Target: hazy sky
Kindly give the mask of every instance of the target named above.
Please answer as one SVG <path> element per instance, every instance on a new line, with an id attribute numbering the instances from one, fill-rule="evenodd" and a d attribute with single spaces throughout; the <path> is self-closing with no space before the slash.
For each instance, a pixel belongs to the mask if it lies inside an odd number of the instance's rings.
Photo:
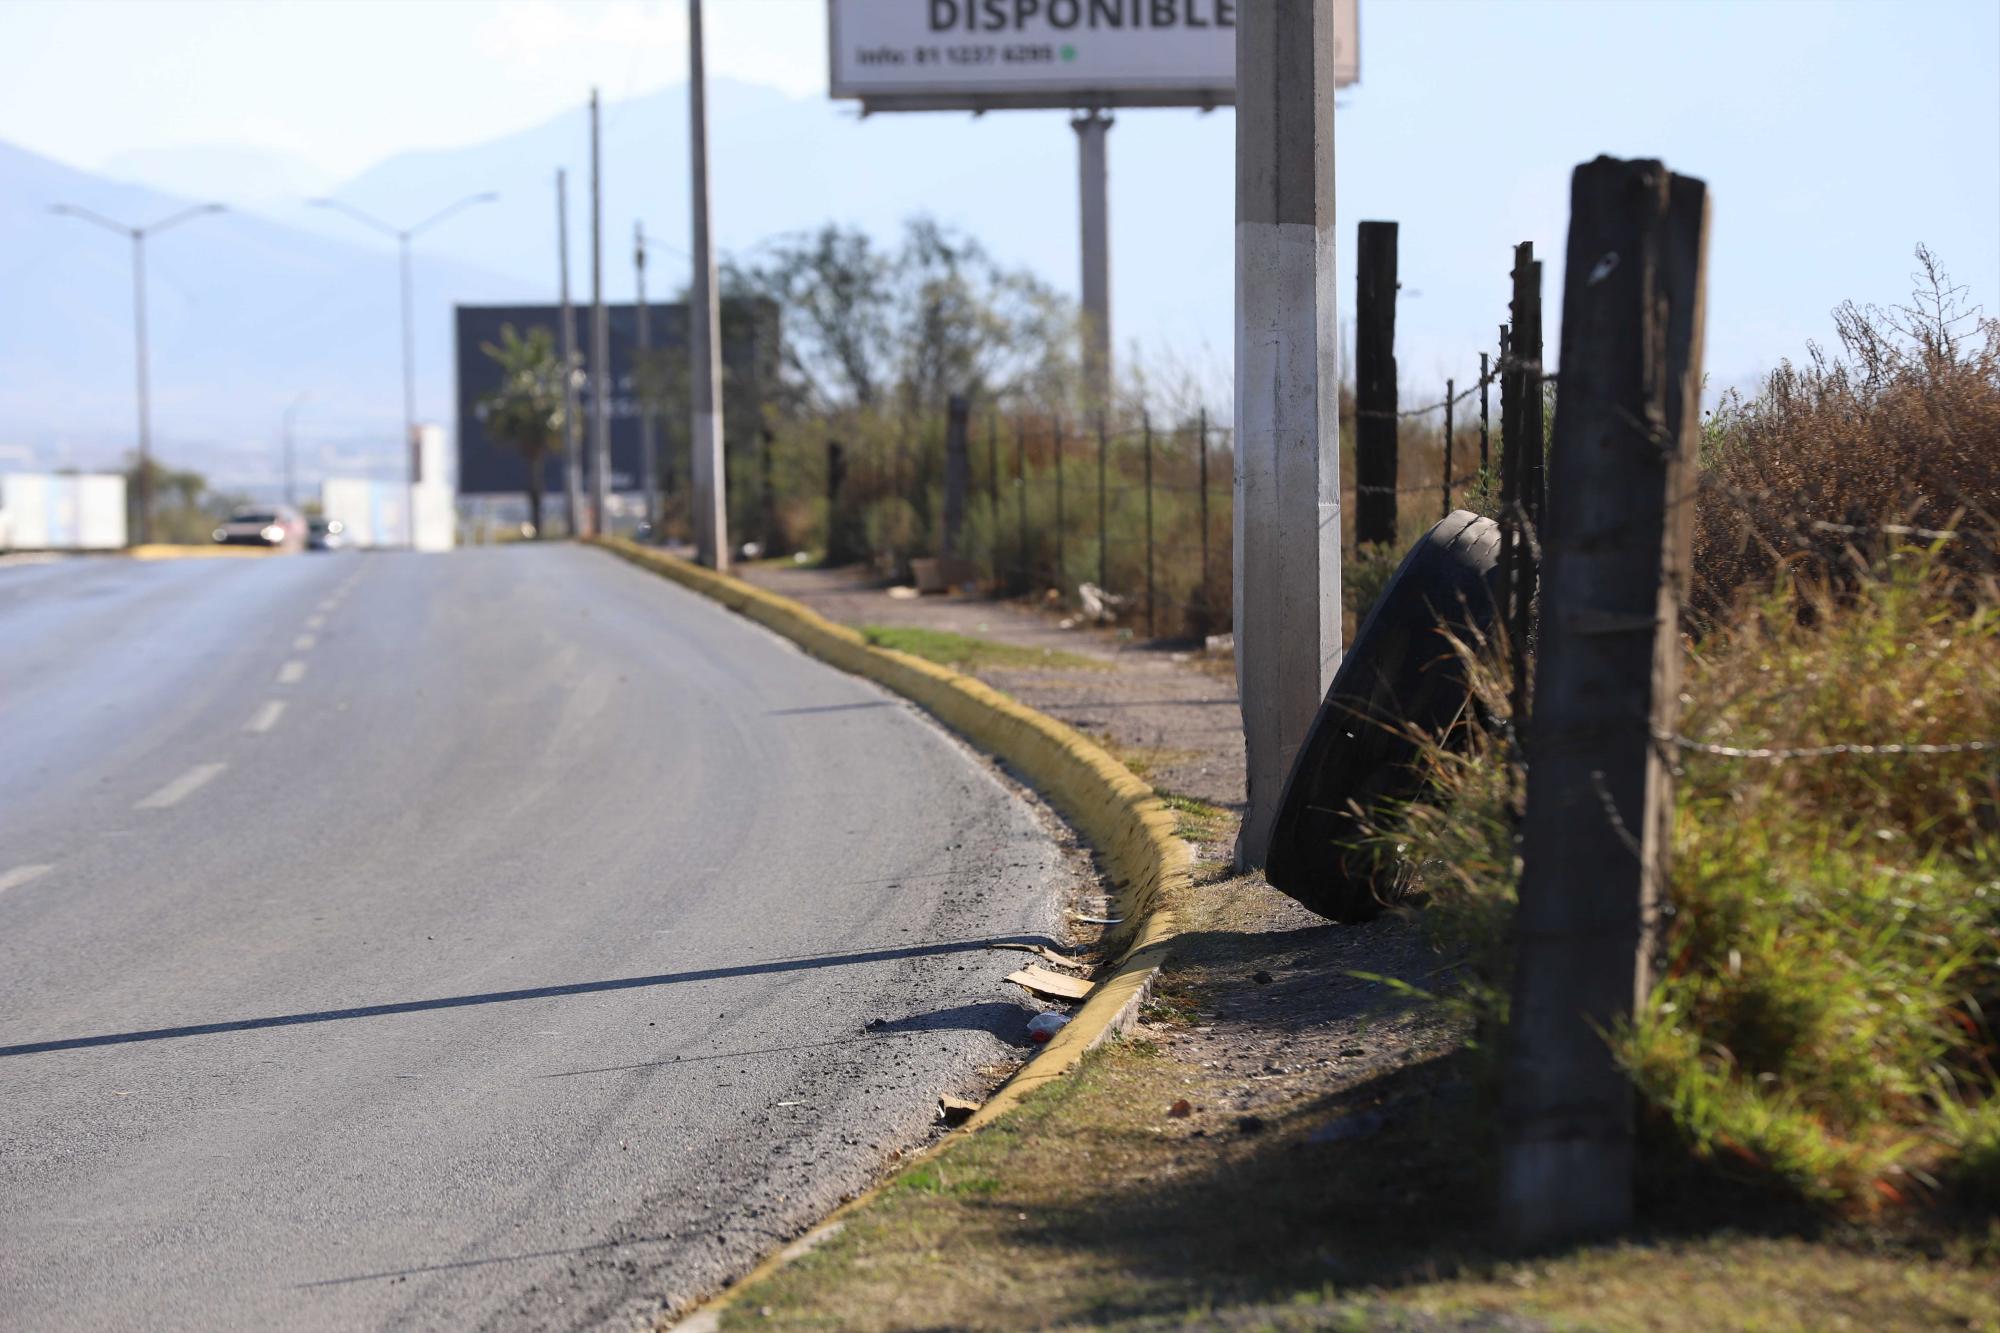
<path id="1" fill-rule="evenodd" d="M 1339 122 L 1341 249 L 1352 256 L 1352 223 L 1367 216 L 1403 222 L 1405 380 L 1464 375 L 1504 314 L 1505 247 L 1532 238 L 1549 263 L 1552 338 L 1570 169 L 1598 153 L 1657 156 L 1710 182 L 1714 203 L 1708 367 L 1724 383 L 1738 382 L 1832 332 L 1827 311 L 1841 299 L 1892 302 L 1908 294 L 1912 246 L 1928 241 L 1989 309 L 2000 308 L 2000 0 L 1361 0 L 1361 84 L 1343 94 Z M 681 1 L 325 0 L 0 0 L 0 138 L 86 168 L 133 149 L 242 143 L 284 149 L 338 179 L 399 150 L 471 143 L 574 109 L 591 83 L 611 102 L 685 77 L 685 10 Z M 1225 370 L 1229 362 L 1228 117 L 1124 112 L 1112 141 L 1114 256 L 1139 227 L 1187 230 L 1187 273 L 1138 272 L 1114 262 L 1114 291 L 1123 310 L 1150 287 L 1187 289 L 1118 329 Z M 709 0 L 711 71 L 813 97 L 825 89 L 824 0 Z M 1184 139 L 1183 161 L 1157 182 L 1120 174 L 1121 135 Z M 1066 134 L 1050 133 L 1049 188 L 1065 209 L 1050 224 L 1074 234 L 1074 153 Z M 977 231 L 979 199 L 961 190 L 937 209 Z M 1172 203 L 1205 190 L 1197 219 Z M 1073 291 L 1073 271 L 1046 274 Z"/>

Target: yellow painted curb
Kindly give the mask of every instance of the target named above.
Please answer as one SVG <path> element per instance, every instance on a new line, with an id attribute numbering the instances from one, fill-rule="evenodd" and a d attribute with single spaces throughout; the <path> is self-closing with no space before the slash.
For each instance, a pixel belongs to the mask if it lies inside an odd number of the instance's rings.
<path id="1" fill-rule="evenodd" d="M 1193 851 L 1174 834 L 1177 819 L 1148 785 L 1086 736 L 971 677 L 908 654 L 869 645 L 859 632 L 828 620 L 792 600 L 623 538 L 607 537 L 592 543 L 704 595 L 788 638 L 816 657 L 913 700 L 973 745 L 1011 765 L 1096 848 L 1117 890 L 1115 915 L 1123 920 L 1107 944 L 1121 952 L 1109 975 L 1094 987 L 1066 1026 L 961 1127 L 906 1164 L 925 1159 L 1010 1111 L 1028 1094 L 1072 1071 L 1087 1052 L 1130 1024 L 1165 957 L 1176 928 L 1171 913 L 1162 906 L 1164 888 L 1187 884 Z M 796 1244 L 761 1263 L 736 1286 L 737 1291 L 775 1270 L 810 1245 Z M 832 1214 L 807 1241 L 873 1198 L 872 1189 Z M 702 1306 L 698 1315 L 709 1323 L 732 1299 L 727 1293 Z"/>
<path id="2" fill-rule="evenodd" d="M 126 552 L 129 557 L 138 560 L 155 560 L 220 557 L 230 558 L 263 557 L 279 554 L 279 548 L 247 545 L 176 545 L 156 543 L 135 545 Z"/>

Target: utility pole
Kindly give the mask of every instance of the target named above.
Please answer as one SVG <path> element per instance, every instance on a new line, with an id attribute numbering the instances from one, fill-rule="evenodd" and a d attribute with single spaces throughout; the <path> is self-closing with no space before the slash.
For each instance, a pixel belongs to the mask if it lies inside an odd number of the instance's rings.
<path id="1" fill-rule="evenodd" d="M 284 499 L 287 506 L 296 506 L 296 488 L 294 424 L 296 416 L 306 403 L 311 394 L 307 391 L 301 393 L 283 412 L 283 457 Z"/>
<path id="2" fill-rule="evenodd" d="M 610 465 L 608 408 L 611 389 L 607 313 L 603 298 L 602 225 L 599 114 L 599 94 L 593 87 L 590 102 L 592 256 L 591 369 L 591 507 L 593 531 L 601 536 L 608 531 L 610 480 Z"/>
<path id="3" fill-rule="evenodd" d="M 1109 408 L 1112 380 L 1108 208 L 1107 135 L 1114 119 L 1097 108 L 1073 118 L 1072 127 L 1078 135 L 1080 180 L 1082 331 L 1086 409 L 1101 414 Z"/>
<path id="4" fill-rule="evenodd" d="M 701 0 L 690 0 L 690 83 L 693 237 L 693 278 L 690 306 L 690 380 L 694 523 L 699 561 L 718 571 L 726 571 L 730 564 L 727 527 L 726 480 L 719 353 L 719 312 L 715 262 L 711 246 L 705 98 L 705 74 Z"/>
<path id="5" fill-rule="evenodd" d="M 657 438 L 652 403 L 635 382 L 640 415 L 642 485 L 644 492 L 644 517 L 653 541 L 659 541 L 658 484 Z M 642 366 L 647 360 L 651 349 L 649 308 L 647 302 L 645 283 L 646 249 L 643 224 L 634 222 L 638 360 Z"/>
<path id="6" fill-rule="evenodd" d="M 584 535 L 581 437 L 577 421 L 577 379 L 575 323 L 569 284 L 569 255 L 567 240 L 566 172 L 559 168 L 556 173 L 560 298 L 560 347 L 564 371 L 564 456 L 567 514 L 571 538 Z"/>
<path id="7" fill-rule="evenodd" d="M 397 239 L 399 258 L 404 427 L 408 483 L 407 507 L 410 544 L 416 546 L 416 489 L 421 481 L 421 450 L 416 424 L 412 239 L 468 207 L 495 200 L 499 196 L 491 191 L 465 197 L 413 226 L 401 229 L 339 200 L 325 197 L 309 200 L 309 205 L 334 209 L 367 226 Z"/>
<path id="8" fill-rule="evenodd" d="M 185 209 L 141 228 L 122 224 L 86 208 L 70 205 L 53 205 L 51 212 L 84 220 L 130 237 L 133 249 L 134 315 L 138 441 L 138 489 L 137 504 L 140 545 L 152 541 L 152 473 L 148 365 L 149 357 L 145 295 L 145 238 L 195 216 L 226 211 L 223 204 L 211 203 Z"/>
<path id="9" fill-rule="evenodd" d="M 1341 652 L 1338 359 L 1334 187 L 1335 0 L 1267 0 L 1238 9 L 1235 330 L 1236 436 L 1234 621 L 1239 691 L 1245 728 L 1248 800 L 1235 858 L 1243 869 L 1263 864 L 1287 773 L 1337 668 Z"/>

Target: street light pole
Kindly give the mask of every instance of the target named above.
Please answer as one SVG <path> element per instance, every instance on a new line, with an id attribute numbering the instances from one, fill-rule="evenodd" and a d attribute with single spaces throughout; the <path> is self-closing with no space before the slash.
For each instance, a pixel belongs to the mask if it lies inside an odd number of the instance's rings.
<path id="1" fill-rule="evenodd" d="M 152 463 L 151 458 L 148 363 L 149 358 L 145 296 L 145 237 L 198 215 L 226 211 L 223 204 L 211 203 L 188 208 L 142 228 L 121 223 L 83 207 L 63 204 L 51 206 L 52 213 L 78 218 L 130 237 L 133 247 L 134 312 L 138 446 L 138 508 L 140 544 L 152 541 Z"/>
<path id="2" fill-rule="evenodd" d="M 498 199 L 496 192 L 484 192 L 466 197 L 411 227 L 399 228 L 334 198 L 318 198 L 307 201 L 313 206 L 334 209 L 371 228 L 395 238 L 399 247 L 405 441 L 408 454 L 408 508 L 410 543 L 416 545 L 416 487 L 422 479 L 416 426 L 412 256 L 411 244 L 414 238 L 468 207 Z"/>
<path id="3" fill-rule="evenodd" d="M 653 410 L 647 397 L 642 391 L 637 394 L 640 414 L 642 487 L 645 493 L 645 519 L 653 541 L 658 542 L 660 521 L 657 443 Z M 645 288 L 646 242 L 642 224 L 634 222 L 638 360 L 642 366 L 650 359 L 651 344 L 649 311 Z"/>

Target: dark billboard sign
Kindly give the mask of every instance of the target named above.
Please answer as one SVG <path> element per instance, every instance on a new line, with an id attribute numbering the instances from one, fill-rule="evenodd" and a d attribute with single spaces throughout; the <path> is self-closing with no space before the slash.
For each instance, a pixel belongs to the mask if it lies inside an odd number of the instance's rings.
<path id="1" fill-rule="evenodd" d="M 555 346 L 560 347 L 560 306 L 457 306 L 456 313 L 458 492 L 463 495 L 520 495 L 527 491 L 527 466 L 519 452 L 486 436 L 478 401 L 500 386 L 500 367 L 482 348 L 500 342 L 502 327 L 511 324 L 524 336 L 533 328 L 547 328 Z M 641 485 L 641 436 L 636 375 L 638 306 L 629 303 L 606 306 L 611 389 L 607 402 L 612 492 L 637 492 Z M 738 386 L 752 384 L 775 363 L 776 307 L 760 301 L 753 308 L 724 310 L 724 373 Z M 684 304 L 649 303 L 652 356 L 662 361 L 687 358 L 687 310 Z M 591 391 L 595 383 L 590 360 L 590 308 L 582 304 L 574 310 L 577 347 L 587 377 L 579 398 L 579 441 L 588 454 Z M 682 390 L 662 406 L 657 428 L 662 450 L 684 435 L 689 408 Z M 543 461 L 545 491 L 553 496 L 564 489 L 564 459 L 551 453 Z M 730 329 L 755 329 L 751 337 L 730 337 Z M 685 385 L 685 374 L 670 377 L 674 385 Z"/>

